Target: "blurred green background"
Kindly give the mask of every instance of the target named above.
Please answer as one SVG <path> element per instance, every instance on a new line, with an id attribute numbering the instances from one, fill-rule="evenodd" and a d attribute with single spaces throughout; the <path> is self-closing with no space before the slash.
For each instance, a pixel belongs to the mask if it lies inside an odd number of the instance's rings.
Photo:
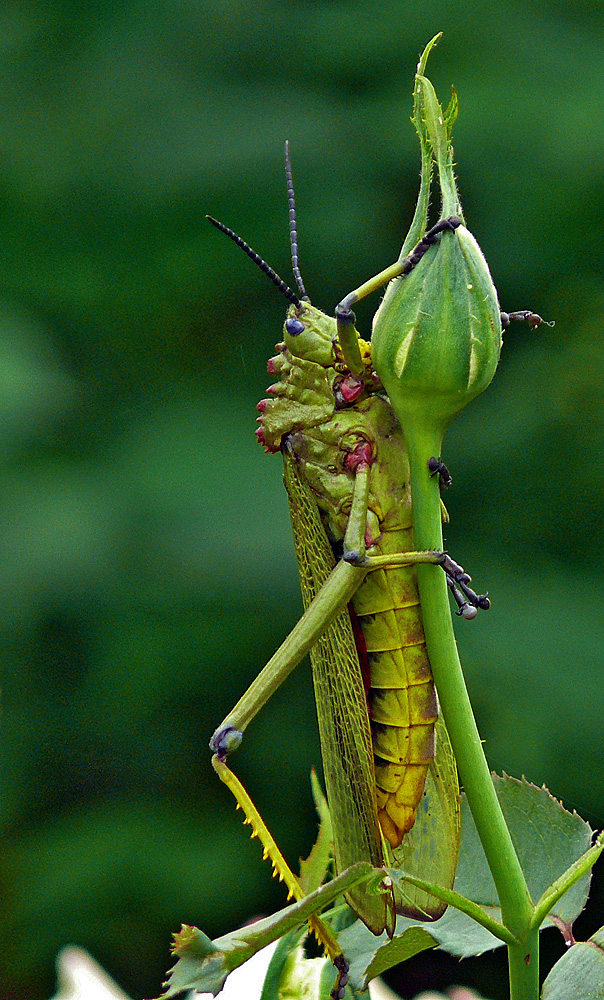
<path id="1" fill-rule="evenodd" d="M 433 33 L 445 32 L 428 69 L 443 101 L 455 83 L 462 106 L 454 142 L 466 219 L 486 254 L 505 310 L 529 307 L 556 321 L 555 329 L 510 329 L 496 381 L 450 428 L 444 455 L 453 475 L 447 545 L 494 598 L 490 615 L 456 629 L 490 765 L 543 784 L 595 824 L 604 824 L 602 746 L 604 702 L 603 539 L 601 528 L 603 428 L 604 8 L 592 0 L 458 4 L 452 0 L 404 2 L 169 2 L 26 0 L 0 10 L 0 441 L 2 468 L 0 563 L 3 713 L 0 737 L 2 848 L 0 855 L 0 998 L 46 1000 L 54 990 L 53 957 L 67 941 L 87 947 L 133 998 L 157 996 L 167 964 L 169 935 L 185 920 L 214 936 L 283 903 L 283 896 L 211 768 L 207 743 L 213 730 L 300 614 L 300 605 L 279 456 L 266 457 L 254 441 L 255 405 L 270 380 L 265 367 L 281 329 L 285 302 L 249 261 L 203 220 L 208 211 L 236 229 L 290 280 L 282 140 L 290 139 L 297 187 L 302 268 L 312 300 L 329 312 L 346 291 L 396 258 L 413 210 L 419 171 L 418 145 L 410 122 L 412 77 L 419 53 Z M 303 666 L 252 725 L 235 765 L 292 862 L 308 850 L 316 826 L 307 775 L 320 756 L 307 667 Z M 391 980 L 405 994 L 466 979 L 494 998 L 505 995 L 502 969 L 423 956 L 413 970 Z M 596 894 L 583 934 L 604 923 L 602 897 Z M 357 312 L 367 333 L 376 299 Z"/>

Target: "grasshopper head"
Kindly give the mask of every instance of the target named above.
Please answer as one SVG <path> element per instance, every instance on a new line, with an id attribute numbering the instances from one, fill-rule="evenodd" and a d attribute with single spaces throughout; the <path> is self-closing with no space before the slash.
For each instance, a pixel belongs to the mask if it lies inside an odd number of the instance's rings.
<path id="1" fill-rule="evenodd" d="M 284 342 L 276 345 L 280 353 L 270 359 L 267 366 L 269 374 L 279 376 L 278 380 L 267 389 L 270 398 L 261 400 L 257 407 L 261 415 L 258 419 L 260 426 L 256 432 L 259 441 L 270 453 L 280 450 L 283 437 L 293 431 L 318 425 L 332 418 L 336 403 L 332 384 L 335 372 L 336 351 L 334 341 L 336 337 L 336 322 L 305 300 L 290 307 L 284 325 Z"/>
<path id="2" fill-rule="evenodd" d="M 294 357 L 313 362 L 327 368 L 333 366 L 336 360 L 335 343 L 337 338 L 336 321 L 311 304 L 308 300 L 302 300 L 299 307 L 292 304 L 288 310 L 283 330 L 286 348 Z"/>

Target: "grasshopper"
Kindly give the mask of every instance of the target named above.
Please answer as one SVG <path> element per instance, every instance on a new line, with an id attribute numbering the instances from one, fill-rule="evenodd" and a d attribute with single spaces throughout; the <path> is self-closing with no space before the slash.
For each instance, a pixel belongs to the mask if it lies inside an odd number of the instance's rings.
<path id="1" fill-rule="evenodd" d="M 210 217 L 210 221 L 246 252 L 290 302 L 277 355 L 269 360 L 268 373 L 280 377 L 259 405 L 257 438 L 269 453 L 282 452 L 305 614 L 212 737 L 210 745 L 220 765 L 240 742 L 245 727 L 304 655 L 310 651 L 328 800 L 333 824 L 336 867 L 339 872 L 361 859 L 375 866 L 420 870 L 423 878 L 449 888 L 453 883 L 459 846 L 459 792 L 455 764 L 444 723 L 440 719 L 425 641 L 414 566 L 420 561 L 441 564 L 462 617 L 472 618 L 490 602 L 470 588 L 470 578 L 444 551 L 414 552 L 408 461 L 400 425 L 371 362 L 370 344 L 358 340 L 359 363 L 352 372 L 339 341 L 336 321 L 310 304 L 300 272 L 291 168 L 286 145 L 292 262 L 298 290 L 297 294 L 234 232 Z M 350 906 L 373 933 L 393 932 L 396 912 L 419 919 L 437 919 L 446 905 L 422 890 L 410 889 L 403 899 L 391 890 L 370 895 L 360 885 L 346 894 Z M 447 220 L 426 233 L 409 259 L 414 267 L 430 244 L 455 227 L 456 220 Z M 427 471 L 446 485 L 451 480 L 443 463 L 434 456 Z"/>
<path id="2" fill-rule="evenodd" d="M 333 319 L 312 305 L 306 293 L 299 266 L 294 194 L 287 143 L 286 154 L 292 264 L 298 292 L 293 291 L 257 253 L 229 228 L 209 216 L 210 221 L 244 250 L 290 302 L 276 355 L 269 360 L 268 372 L 278 378 L 259 405 L 257 438 L 269 454 L 281 451 L 305 614 L 211 738 L 215 768 L 234 793 L 257 834 L 259 822 L 253 805 L 226 765 L 227 755 L 240 744 L 246 726 L 306 653 L 310 652 L 326 788 L 332 821 L 336 870 L 340 872 L 361 860 L 377 868 L 395 868 L 447 889 L 453 885 L 458 856 L 460 827 L 459 790 L 455 760 L 438 705 L 424 633 L 415 568 L 420 562 L 441 565 L 461 616 L 470 620 L 490 599 L 473 591 L 469 575 L 443 551 L 414 551 L 409 465 L 401 426 L 372 361 L 370 344 L 358 338 L 350 306 L 378 284 L 412 271 L 433 244 L 456 230 L 462 220 L 447 217 L 425 232 L 410 254 L 342 300 Z M 441 899 L 416 886 L 395 892 L 391 880 L 384 879 L 381 892 L 369 892 L 361 883 L 345 893 L 348 904 L 373 933 L 393 935 L 397 913 L 419 920 L 437 920 L 447 907 Z M 315 923 L 340 973 L 332 996 L 342 997 L 347 969 L 345 960 Z M 442 490 L 452 480 L 442 460 L 434 455 L 427 463 L 426 475 L 438 476 Z M 501 313 L 502 328 L 512 320 L 524 320 L 533 328 L 543 321 L 535 313 Z M 284 861 L 274 861 L 274 843 L 267 833 L 264 845 L 280 875 Z M 297 892 L 293 875 L 289 891 Z"/>

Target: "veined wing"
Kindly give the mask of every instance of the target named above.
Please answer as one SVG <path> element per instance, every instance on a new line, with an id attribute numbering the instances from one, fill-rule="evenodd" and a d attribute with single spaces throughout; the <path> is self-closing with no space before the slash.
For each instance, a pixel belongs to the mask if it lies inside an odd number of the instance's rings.
<path id="1" fill-rule="evenodd" d="M 341 871 L 353 863 L 364 860 L 380 868 L 384 863 L 384 850 L 377 817 L 373 752 L 365 691 L 349 613 L 345 608 L 332 622 L 311 652 L 311 657 L 325 781 L 334 834 L 334 847 L 337 871 Z M 284 448 L 284 479 L 289 499 L 294 539 L 304 606 L 308 607 L 333 569 L 335 560 L 311 490 L 299 473 L 295 456 Z M 352 908 L 373 933 L 378 934 L 386 928 L 392 932 L 394 920 L 392 897 L 388 894 L 368 895 L 362 886 L 353 889 L 347 897 Z"/>

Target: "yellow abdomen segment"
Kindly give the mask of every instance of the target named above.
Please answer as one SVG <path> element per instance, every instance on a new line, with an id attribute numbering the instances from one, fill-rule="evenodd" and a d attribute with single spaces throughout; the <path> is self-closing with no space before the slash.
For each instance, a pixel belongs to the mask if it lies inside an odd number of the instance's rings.
<path id="1" fill-rule="evenodd" d="M 393 848 L 398 847 L 415 822 L 418 805 L 422 797 L 427 771 L 435 752 L 435 725 L 438 715 L 436 695 L 425 643 L 414 567 L 398 567 L 369 573 L 352 601 L 365 638 L 371 678 L 368 698 L 375 762 L 378 815 L 384 836 Z M 411 528 L 383 532 L 378 554 L 406 551 L 413 549 L 412 532 Z"/>

